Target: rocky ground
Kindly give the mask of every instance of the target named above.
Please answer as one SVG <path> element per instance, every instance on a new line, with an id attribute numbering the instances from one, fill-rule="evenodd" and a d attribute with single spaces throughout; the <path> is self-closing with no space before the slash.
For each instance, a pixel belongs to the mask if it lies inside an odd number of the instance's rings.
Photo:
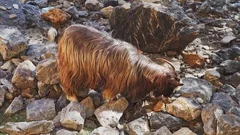
<path id="1" fill-rule="evenodd" d="M 21 135 L 33 134 L 78 135 L 96 134 L 105 135 L 125 134 L 134 135 L 196 135 L 240 135 L 240 130 L 240 13 L 240 2 L 236 0 L 197 0 L 175 1 L 168 0 L 160 1 L 156 0 L 128 1 L 112 1 L 108 2 L 95 0 L 0 0 L 0 51 L 1 55 L 0 66 L 0 134 Z M 94 27 L 103 32 L 111 34 L 114 38 L 118 38 L 130 42 L 154 60 L 160 63 L 156 58 L 163 57 L 171 61 L 174 65 L 184 85 L 176 89 L 174 93 L 170 98 L 163 100 L 157 100 L 147 97 L 144 101 L 134 104 L 130 103 L 123 97 L 115 101 L 104 103 L 100 94 L 92 89 L 86 98 L 82 98 L 80 103 L 69 102 L 61 90 L 57 70 L 56 56 L 58 39 L 67 26 L 78 23 Z"/>

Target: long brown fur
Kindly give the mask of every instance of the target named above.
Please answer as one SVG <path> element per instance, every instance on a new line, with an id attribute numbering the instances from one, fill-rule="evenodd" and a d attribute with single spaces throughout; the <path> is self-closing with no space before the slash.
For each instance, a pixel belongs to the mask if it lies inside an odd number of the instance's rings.
<path id="1" fill-rule="evenodd" d="M 120 94 L 133 102 L 143 99 L 147 94 L 154 90 L 157 95 L 163 95 L 167 96 L 171 95 L 174 88 L 180 85 L 179 80 L 173 68 L 165 67 L 155 63 L 147 57 L 143 55 L 132 45 L 126 42 L 114 39 L 107 35 L 101 33 L 93 28 L 80 25 L 73 25 L 66 29 L 59 43 L 58 50 L 58 57 L 60 76 L 60 80 L 64 91 L 70 100 L 76 100 L 77 91 L 90 88 L 95 89 L 102 87 L 103 97 L 108 100 L 115 98 L 117 94 Z"/>

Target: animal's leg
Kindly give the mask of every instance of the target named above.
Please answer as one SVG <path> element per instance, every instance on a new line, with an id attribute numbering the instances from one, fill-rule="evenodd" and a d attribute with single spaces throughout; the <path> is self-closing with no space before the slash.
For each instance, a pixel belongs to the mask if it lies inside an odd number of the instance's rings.
<path id="1" fill-rule="evenodd" d="M 67 95 L 66 95 L 68 100 L 71 101 L 79 102 L 78 101 L 78 100 L 76 96 L 74 95 L 69 95 L 71 96 Z"/>
<path id="2" fill-rule="evenodd" d="M 61 87 L 63 91 L 66 95 L 66 96 L 69 101 L 73 101 L 78 102 L 78 99 L 74 91 L 75 90 L 70 89 L 72 88 L 66 87 L 69 85 L 64 85 L 64 83 L 62 83 Z"/>
<path id="3" fill-rule="evenodd" d="M 103 97 L 106 101 L 111 101 L 115 99 L 117 94 L 115 94 L 114 90 L 107 88 L 108 89 L 105 88 L 102 93 Z"/>

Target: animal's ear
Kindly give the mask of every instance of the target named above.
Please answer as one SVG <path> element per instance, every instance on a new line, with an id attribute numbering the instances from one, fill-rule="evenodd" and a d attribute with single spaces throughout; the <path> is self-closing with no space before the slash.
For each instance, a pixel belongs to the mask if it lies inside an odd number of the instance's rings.
<path id="1" fill-rule="evenodd" d="M 180 81 L 174 78 L 171 78 L 169 82 L 170 85 L 175 87 L 180 86 L 184 85 L 181 83 L 180 82 Z"/>

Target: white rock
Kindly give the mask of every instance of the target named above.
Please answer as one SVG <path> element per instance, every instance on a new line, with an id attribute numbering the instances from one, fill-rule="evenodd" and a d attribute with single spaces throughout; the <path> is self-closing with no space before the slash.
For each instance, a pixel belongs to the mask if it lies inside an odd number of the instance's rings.
<path id="1" fill-rule="evenodd" d="M 147 120 L 146 120 L 142 117 L 143 118 L 139 118 L 137 119 L 132 121 L 126 125 L 127 127 L 126 131 L 127 131 L 128 134 L 133 135 L 142 135 L 149 134 L 150 132 L 150 130 Z"/>
<path id="2" fill-rule="evenodd" d="M 112 128 L 106 127 L 100 127 L 98 128 L 93 130 L 90 134 L 91 135 L 119 135 L 119 132 L 116 130 Z"/>

